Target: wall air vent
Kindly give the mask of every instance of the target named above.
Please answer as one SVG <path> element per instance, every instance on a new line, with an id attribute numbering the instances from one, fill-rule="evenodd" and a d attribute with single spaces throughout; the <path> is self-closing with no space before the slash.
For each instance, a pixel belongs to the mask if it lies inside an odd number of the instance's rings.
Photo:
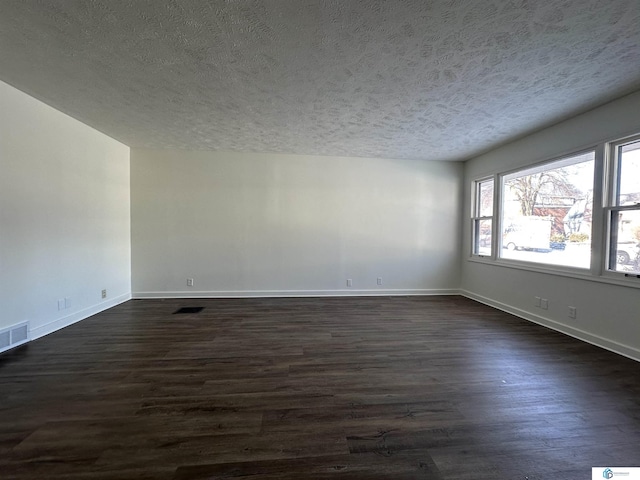
<path id="1" fill-rule="evenodd" d="M 0 330 L 0 353 L 25 343 L 29 340 L 29 322 L 24 322 Z"/>

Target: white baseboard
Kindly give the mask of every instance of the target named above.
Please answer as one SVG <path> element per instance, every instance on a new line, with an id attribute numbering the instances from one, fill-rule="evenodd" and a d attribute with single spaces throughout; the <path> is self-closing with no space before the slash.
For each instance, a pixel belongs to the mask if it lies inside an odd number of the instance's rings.
<path id="1" fill-rule="evenodd" d="M 498 309 L 524 319 L 570 336 L 580 340 L 624 356 L 640 362 L 640 350 L 590 333 L 539 315 L 494 300 L 465 290 L 460 290 L 460 295 Z"/>
<path id="2" fill-rule="evenodd" d="M 60 318 L 41 326 L 31 329 L 29 333 L 30 340 L 34 340 L 41 337 L 78 322 L 87 318 L 131 299 L 132 297 L 130 293 L 127 293 L 92 306 L 79 311 L 65 317 Z"/>
<path id="3" fill-rule="evenodd" d="M 327 297 L 350 296 L 407 296 L 460 295 L 459 289 L 347 289 L 342 290 L 253 290 L 231 291 L 171 291 L 149 292 L 133 292 L 132 297 L 138 299 L 169 298 L 253 298 L 276 297 Z"/>

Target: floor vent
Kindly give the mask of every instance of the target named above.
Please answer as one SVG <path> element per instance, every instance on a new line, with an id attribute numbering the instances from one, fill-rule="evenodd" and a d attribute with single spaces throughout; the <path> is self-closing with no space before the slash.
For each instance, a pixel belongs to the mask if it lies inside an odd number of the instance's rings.
<path id="1" fill-rule="evenodd" d="M 28 322 L 25 322 L 6 328 L 0 330 L 0 353 L 25 343 L 29 340 L 29 326 Z"/>
<path id="2" fill-rule="evenodd" d="M 175 314 L 192 314 L 201 312 L 204 308 L 205 307 L 183 307 L 172 313 Z"/>

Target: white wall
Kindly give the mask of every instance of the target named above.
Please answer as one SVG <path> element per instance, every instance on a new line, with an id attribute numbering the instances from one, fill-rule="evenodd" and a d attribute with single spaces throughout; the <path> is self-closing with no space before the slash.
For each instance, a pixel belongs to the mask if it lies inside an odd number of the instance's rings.
<path id="1" fill-rule="evenodd" d="M 129 148 L 9 86 L 0 81 L 0 329 L 24 321 L 31 321 L 31 338 L 38 337 L 130 298 L 130 223 Z M 69 298 L 70 307 L 58 310 L 58 299 Z M 101 289 L 107 289 L 107 300 L 101 299 Z"/>
<path id="2" fill-rule="evenodd" d="M 460 213 L 462 190 L 462 165 L 458 163 L 423 162 L 375 159 L 172 151 L 131 149 L 132 212 L 132 288 L 134 297 L 203 296 L 319 295 L 404 293 L 448 293 L 459 288 Z M 195 278 L 195 287 L 187 287 L 186 278 Z M 383 286 L 377 286 L 376 277 L 383 277 Z M 347 278 L 354 280 L 351 289 L 346 286 Z"/>
<path id="3" fill-rule="evenodd" d="M 471 186 L 472 181 L 486 175 L 507 171 L 606 141 L 640 132 L 640 91 L 483 155 L 465 164 L 465 191 L 463 227 L 462 284 L 463 294 L 577 337 L 640 360 L 640 289 L 592 281 L 469 261 Z M 534 295 L 549 299 L 549 310 L 545 311 L 533 306 Z M 578 307 L 578 318 L 572 321 L 567 314 L 569 305 Z"/>

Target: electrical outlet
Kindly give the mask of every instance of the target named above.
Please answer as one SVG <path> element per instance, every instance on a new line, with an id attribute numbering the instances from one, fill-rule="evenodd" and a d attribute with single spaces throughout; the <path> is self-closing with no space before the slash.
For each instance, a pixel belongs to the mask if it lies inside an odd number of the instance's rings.
<path id="1" fill-rule="evenodd" d="M 105 289 L 104 288 L 101 292 L 101 297 L 102 299 L 106 299 L 107 297 L 107 290 Z"/>
<path id="2" fill-rule="evenodd" d="M 534 302 L 535 307 L 541 307 L 541 297 L 537 296 L 536 295 Z"/>
<path id="3" fill-rule="evenodd" d="M 377 285 L 381 286 L 382 284 L 382 277 L 377 277 Z"/>
<path id="4" fill-rule="evenodd" d="M 541 301 L 541 308 L 545 310 L 549 309 L 548 308 L 548 299 L 542 298 Z"/>
<path id="5" fill-rule="evenodd" d="M 352 287 L 352 279 L 347 279 L 346 282 L 347 287 Z"/>
<path id="6" fill-rule="evenodd" d="M 187 286 L 192 287 L 194 286 L 194 279 L 192 278 L 187 278 Z"/>
<path id="7" fill-rule="evenodd" d="M 569 306 L 568 309 L 568 314 L 569 318 L 574 319 L 578 318 L 577 317 L 577 308 L 572 306 Z"/>
<path id="8" fill-rule="evenodd" d="M 65 297 L 64 301 L 64 305 L 65 309 L 71 307 L 71 298 L 69 297 Z"/>
<path id="9" fill-rule="evenodd" d="M 58 310 L 63 310 L 65 307 L 65 303 L 64 299 L 58 299 L 57 303 L 58 305 Z"/>

